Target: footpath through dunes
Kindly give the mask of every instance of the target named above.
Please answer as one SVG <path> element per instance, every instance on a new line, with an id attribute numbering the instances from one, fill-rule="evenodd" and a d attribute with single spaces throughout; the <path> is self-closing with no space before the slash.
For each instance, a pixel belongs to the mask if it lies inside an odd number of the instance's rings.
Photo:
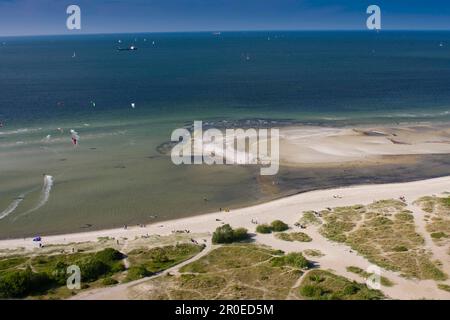
<path id="1" fill-rule="evenodd" d="M 368 185 L 309 192 L 259 205 L 228 212 L 220 212 L 184 219 L 173 220 L 146 226 L 107 230 L 95 232 L 43 237 L 44 248 L 39 248 L 29 239 L 21 239 L 0 241 L 1 256 L 21 254 L 38 254 L 52 250 L 59 250 L 60 246 L 95 246 L 104 245 L 99 239 L 109 239 L 106 243 L 114 245 L 115 239 L 121 241 L 127 238 L 126 251 L 136 249 L 140 240 L 150 236 L 154 246 L 167 244 L 167 238 L 182 236 L 187 240 L 194 238 L 199 240 L 210 239 L 213 231 L 224 224 L 229 224 L 234 228 L 244 227 L 251 232 L 256 232 L 256 222 L 260 225 L 279 219 L 286 223 L 290 228 L 286 233 L 301 232 L 310 237 L 293 237 L 297 239 L 311 239 L 311 241 L 286 241 L 287 237 L 280 237 L 275 234 L 256 234 L 253 238 L 256 243 L 269 246 L 273 250 L 281 250 L 287 253 L 294 252 L 303 252 L 319 269 L 330 270 L 337 275 L 360 282 L 364 281 L 363 272 L 355 273 L 355 270 L 365 270 L 373 263 L 381 264 L 382 275 L 394 284 L 380 288 L 386 296 L 396 299 L 448 299 L 450 293 L 439 288 L 438 285 L 450 285 L 449 280 L 443 278 L 450 273 L 447 263 L 438 260 L 448 259 L 448 253 L 445 257 L 426 241 L 426 236 L 418 223 L 418 217 L 421 213 L 415 211 L 413 203 L 421 197 L 434 195 L 444 198 L 450 189 L 450 176 L 430 180 L 382 185 Z M 129 285 L 120 286 L 99 290 L 98 296 L 114 298 L 118 295 L 128 297 Z M 384 234 L 388 229 L 396 234 L 401 230 L 405 231 L 405 239 L 399 238 L 405 248 L 395 248 L 390 244 L 392 237 L 388 237 L 382 241 L 379 236 Z M 300 227 L 304 211 L 321 213 L 318 219 L 321 223 L 307 225 L 305 229 Z M 362 232 L 368 232 L 372 241 L 364 245 L 368 246 L 372 244 L 375 248 L 373 252 L 355 246 Z M 409 258 L 403 261 L 421 260 L 424 264 L 401 265 L 402 259 L 396 259 L 397 255 L 404 255 Z M 334 221 L 341 228 L 337 230 L 329 229 L 326 225 Z M 177 276 L 181 265 L 169 269 Z M 190 232 L 177 235 L 176 230 L 186 230 Z M 443 277 L 439 276 L 436 270 L 441 270 Z M 140 280 L 139 284 L 145 285 L 146 280 Z M 382 257 L 391 259 L 380 262 Z M 206 249 L 202 254 L 208 255 Z M 123 243 L 117 248 L 122 249 Z M 330 212 L 325 216 L 324 211 Z"/>

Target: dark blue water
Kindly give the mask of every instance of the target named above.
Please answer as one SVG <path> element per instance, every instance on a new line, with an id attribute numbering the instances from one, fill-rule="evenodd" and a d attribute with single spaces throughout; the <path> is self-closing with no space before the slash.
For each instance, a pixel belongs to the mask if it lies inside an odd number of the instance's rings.
<path id="1" fill-rule="evenodd" d="M 208 33 L 138 34 L 1 38 L 0 53 L 0 120 L 13 126 L 26 123 L 37 125 L 50 121 L 75 117 L 92 121 L 118 117 L 123 118 L 148 116 L 174 119 L 224 117 L 275 117 L 315 120 L 347 119 L 353 121 L 420 118 L 442 120 L 442 116 L 450 117 L 446 111 L 450 109 L 450 32 L 242 32 L 238 33 L 223 33 L 219 36 Z M 139 50 L 131 52 L 116 52 L 116 46 L 136 45 Z M 129 111 L 131 101 L 138 106 L 132 115 Z M 97 105 L 92 108 L 91 101 Z"/>

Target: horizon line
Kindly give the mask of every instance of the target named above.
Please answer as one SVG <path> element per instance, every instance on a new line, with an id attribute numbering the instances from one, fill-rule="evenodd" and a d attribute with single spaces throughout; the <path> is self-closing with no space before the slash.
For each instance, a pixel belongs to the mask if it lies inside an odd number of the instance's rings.
<path id="1" fill-rule="evenodd" d="M 57 36 L 79 36 L 102 35 L 108 35 L 141 34 L 166 34 L 189 33 L 212 33 L 216 32 L 225 33 L 254 32 L 378 32 L 375 30 L 363 29 L 348 29 L 342 28 L 344 29 L 253 29 L 231 30 L 222 30 L 218 29 L 204 30 L 195 30 L 173 31 L 138 31 L 116 32 L 83 32 L 76 31 L 61 33 L 24 34 L 10 35 L 0 35 L 1 38 L 26 37 L 34 37 Z M 379 32 L 450 32 L 450 29 L 380 29 Z"/>

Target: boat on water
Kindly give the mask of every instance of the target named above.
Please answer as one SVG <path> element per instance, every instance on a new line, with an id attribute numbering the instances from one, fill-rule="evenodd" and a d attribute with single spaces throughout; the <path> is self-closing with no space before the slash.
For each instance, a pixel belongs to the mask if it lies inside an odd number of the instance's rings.
<path id="1" fill-rule="evenodd" d="M 136 46 L 131 45 L 131 46 L 125 48 L 119 47 L 118 46 L 117 51 L 134 51 L 138 49 Z"/>

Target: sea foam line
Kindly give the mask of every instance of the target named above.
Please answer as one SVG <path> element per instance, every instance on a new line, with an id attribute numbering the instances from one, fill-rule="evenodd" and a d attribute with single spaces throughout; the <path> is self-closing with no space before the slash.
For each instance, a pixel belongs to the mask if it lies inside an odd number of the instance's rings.
<path id="1" fill-rule="evenodd" d="M 33 210 L 33 211 L 38 209 L 44 205 L 45 205 L 48 200 L 49 200 L 50 194 L 53 184 L 54 181 L 53 177 L 49 175 L 45 175 L 44 178 L 44 183 L 41 195 L 40 200 L 38 204 Z"/>
<path id="2" fill-rule="evenodd" d="M 51 190 L 54 183 L 54 181 L 53 176 L 49 175 L 45 175 L 44 178 L 44 182 L 39 200 L 37 205 L 33 208 L 17 216 L 12 220 L 15 221 L 20 217 L 31 213 L 39 209 L 47 203 L 49 199 Z"/>
<path id="3" fill-rule="evenodd" d="M 23 194 L 22 194 L 12 202 L 4 211 L 0 213 L 0 220 L 7 217 L 10 214 L 14 211 L 23 200 L 25 195 Z"/>

